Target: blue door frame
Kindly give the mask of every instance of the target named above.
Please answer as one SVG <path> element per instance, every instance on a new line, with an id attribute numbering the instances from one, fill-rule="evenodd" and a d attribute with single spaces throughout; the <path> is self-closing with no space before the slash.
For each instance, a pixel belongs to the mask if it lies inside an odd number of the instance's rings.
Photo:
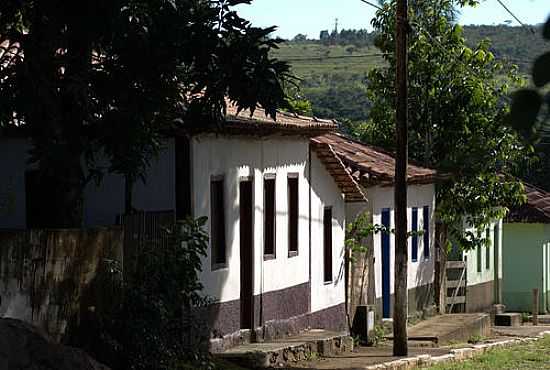
<path id="1" fill-rule="evenodd" d="M 391 274 L 390 270 L 390 235 L 389 231 L 390 227 L 390 209 L 382 209 L 382 224 L 388 232 L 382 232 L 381 235 L 382 254 L 381 252 L 382 260 L 381 262 L 382 266 L 382 292 L 383 314 L 383 318 L 390 318 L 391 311 L 390 290 L 390 278 Z"/>

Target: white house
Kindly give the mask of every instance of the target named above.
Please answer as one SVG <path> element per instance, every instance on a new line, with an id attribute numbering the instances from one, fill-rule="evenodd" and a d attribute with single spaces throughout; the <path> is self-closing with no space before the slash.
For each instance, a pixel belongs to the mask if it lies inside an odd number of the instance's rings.
<path id="1" fill-rule="evenodd" d="M 346 329 L 344 245 L 347 202 L 364 201 L 363 193 L 327 144 L 310 145 L 310 138 L 337 129 L 333 122 L 279 113 L 276 122 L 267 118 L 262 110 L 238 115 L 233 107 L 229 107 L 227 121 L 223 129 L 181 132 L 166 140 L 165 148 L 148 171 L 146 184 L 136 184 L 133 195 L 133 207 L 145 211 L 174 210 L 178 218 L 189 214 L 195 217 L 209 216 L 210 249 L 201 276 L 205 294 L 216 299 L 210 310 L 209 320 L 212 337 L 217 338 L 237 333 L 242 329 L 263 328 L 262 333 L 274 336 L 308 328 Z M 3 171 L 0 186 L 0 228 L 31 228 L 32 197 L 29 193 L 32 169 L 27 166 L 29 144 L 25 138 L 3 138 L 0 147 L 0 165 Z M 85 192 L 84 218 L 86 226 L 111 225 L 124 210 L 124 180 L 118 175 L 107 175 L 99 187 L 90 183 Z"/>
<path id="2" fill-rule="evenodd" d="M 434 296 L 434 236 L 435 182 L 438 176 L 434 170 L 420 167 L 409 163 L 408 172 L 408 216 L 409 230 L 424 231 L 423 235 L 410 236 L 408 253 L 410 261 L 408 268 L 409 314 L 419 313 L 433 306 Z M 348 138 L 340 134 L 330 133 L 313 139 L 316 143 L 330 145 L 356 181 L 360 183 L 367 196 L 367 201 L 347 204 L 346 215 L 349 222 L 365 211 L 369 214 L 374 225 L 383 225 L 390 229 L 394 229 L 394 180 L 395 160 L 393 156 L 384 150 Z M 395 242 L 393 233 L 376 233 L 368 242 L 372 247 L 370 275 L 368 279 L 367 297 L 361 297 L 362 304 L 375 304 L 378 316 L 384 318 L 391 318 L 393 305 Z"/>
<path id="3" fill-rule="evenodd" d="M 466 271 L 465 275 L 466 283 L 466 287 L 465 302 L 461 309 L 467 312 L 489 312 L 493 310 L 493 305 L 502 303 L 502 282 L 503 278 L 502 259 L 502 247 L 503 225 L 502 220 L 495 220 L 488 225 L 484 232 L 483 238 L 488 239 L 488 247 L 479 246 L 473 250 L 466 251 L 460 250 L 455 246 L 449 260 L 460 260 L 466 262 Z M 471 226 L 465 223 L 464 232 L 476 233 L 475 229 Z M 449 295 L 453 293 L 449 290 Z"/>

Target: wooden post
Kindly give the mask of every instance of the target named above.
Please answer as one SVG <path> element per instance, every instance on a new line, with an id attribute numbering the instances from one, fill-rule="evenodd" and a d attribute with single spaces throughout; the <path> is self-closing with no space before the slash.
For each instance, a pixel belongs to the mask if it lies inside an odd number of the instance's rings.
<path id="1" fill-rule="evenodd" d="M 407 0 L 398 0 L 396 12 L 396 82 L 395 86 L 397 95 L 396 105 L 396 140 L 397 148 L 396 153 L 395 176 L 395 236 L 396 240 L 395 255 L 395 276 L 394 280 L 395 300 L 393 315 L 393 332 L 394 336 L 393 351 L 394 356 L 408 356 L 407 331 L 408 303 L 407 274 L 408 264 L 407 221 L 407 173 L 408 151 L 408 97 L 407 84 L 408 80 L 407 57 L 407 17 L 408 5 Z"/>
<path id="2" fill-rule="evenodd" d="M 533 289 L 533 299 L 532 318 L 532 322 L 534 326 L 538 326 L 538 321 L 539 301 L 539 290 L 540 289 L 537 288 Z"/>

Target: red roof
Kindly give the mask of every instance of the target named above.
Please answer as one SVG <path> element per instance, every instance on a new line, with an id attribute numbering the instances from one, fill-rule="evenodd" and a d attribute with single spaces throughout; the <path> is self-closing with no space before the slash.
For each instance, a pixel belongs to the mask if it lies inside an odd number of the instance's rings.
<path id="1" fill-rule="evenodd" d="M 512 208 L 506 219 L 507 222 L 528 223 L 550 223 L 550 193 L 543 190 L 531 184 L 523 183 L 527 198 L 527 202 L 520 206 Z"/>
<path id="2" fill-rule="evenodd" d="M 276 120 L 274 120 L 265 114 L 265 110 L 261 108 L 256 108 L 252 116 L 249 110 L 242 111 L 237 113 L 237 106 L 228 102 L 227 106 L 225 130 L 252 130 L 268 134 L 274 132 L 283 132 L 313 136 L 336 130 L 337 126 L 335 122 L 331 120 L 320 119 L 313 117 L 308 117 L 286 112 L 277 111 Z"/>
<path id="3" fill-rule="evenodd" d="M 382 149 L 348 138 L 341 134 L 335 133 L 329 133 L 311 139 L 315 143 L 322 143 L 330 145 L 356 180 L 365 186 L 378 185 L 392 185 L 394 182 L 395 160 L 394 156 L 390 153 Z M 423 167 L 410 163 L 408 167 L 408 184 L 425 184 L 434 183 L 438 178 L 436 170 Z"/>

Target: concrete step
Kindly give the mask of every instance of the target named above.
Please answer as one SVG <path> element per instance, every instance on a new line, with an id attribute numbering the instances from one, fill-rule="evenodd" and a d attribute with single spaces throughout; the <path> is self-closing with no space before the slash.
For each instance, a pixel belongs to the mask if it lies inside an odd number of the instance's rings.
<path id="1" fill-rule="evenodd" d="M 294 362 L 306 360 L 319 356 L 323 357 L 353 352 L 353 339 L 346 333 L 338 333 L 321 330 L 310 330 L 299 335 L 283 339 L 268 342 L 244 344 L 213 355 L 247 368 L 260 368 L 283 367 Z"/>
<path id="2" fill-rule="evenodd" d="M 499 326 L 518 327 L 522 325 L 522 317 L 520 313 L 504 313 L 500 314 L 496 314 L 494 320 L 494 322 L 495 326 Z"/>

